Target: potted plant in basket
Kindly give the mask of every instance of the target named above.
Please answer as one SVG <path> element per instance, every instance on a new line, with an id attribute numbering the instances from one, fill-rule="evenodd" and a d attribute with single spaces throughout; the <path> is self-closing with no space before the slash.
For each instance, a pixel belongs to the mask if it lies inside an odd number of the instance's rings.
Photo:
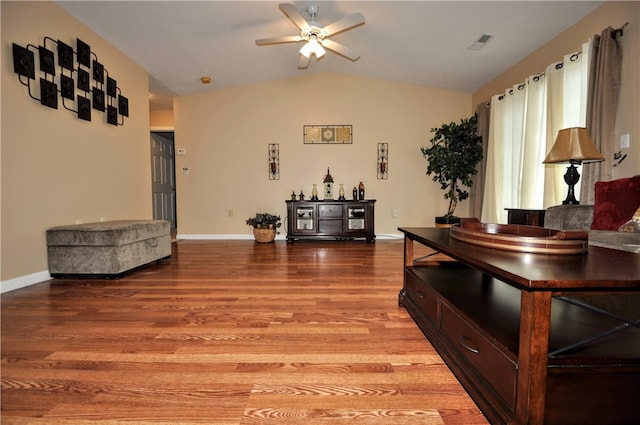
<path id="1" fill-rule="evenodd" d="M 467 119 L 461 119 L 460 123 L 452 122 L 430 130 L 434 135 L 430 141 L 431 147 L 421 147 L 421 151 L 428 163 L 426 174 L 432 177 L 433 181 L 440 183 L 441 188 L 444 192 L 444 198 L 449 200 L 449 205 L 446 215 L 436 218 L 436 225 L 446 226 L 460 221 L 458 217 L 453 216 L 458 202 L 468 198 L 469 194 L 465 187 L 472 187 L 472 176 L 477 173 L 476 165 L 483 159 L 482 139 L 477 134 L 477 116 L 475 115 Z"/>
<path id="2" fill-rule="evenodd" d="M 247 219 L 246 224 L 253 227 L 253 231 L 254 237 L 257 242 L 272 242 L 275 238 L 277 231 L 277 229 L 281 227 L 280 216 L 268 213 L 256 213 L 256 215 Z"/>

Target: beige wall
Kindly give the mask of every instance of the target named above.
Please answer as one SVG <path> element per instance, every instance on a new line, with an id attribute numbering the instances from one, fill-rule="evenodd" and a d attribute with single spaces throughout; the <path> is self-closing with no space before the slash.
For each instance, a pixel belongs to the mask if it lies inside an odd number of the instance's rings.
<path id="1" fill-rule="evenodd" d="M 630 24 L 624 29 L 624 35 L 621 40 L 623 49 L 623 63 L 621 89 L 616 127 L 617 141 L 622 134 L 630 134 L 630 148 L 622 151 L 628 156 L 618 167 L 614 167 L 614 178 L 634 176 L 640 172 L 640 111 L 640 1 L 608 1 L 579 22 L 480 89 L 473 94 L 473 105 L 489 100 L 492 95 L 504 92 L 506 88 L 523 81 L 528 76 L 542 72 L 547 65 L 561 60 L 564 54 L 580 50 L 581 44 L 607 27 L 620 28 L 627 22 Z"/>
<path id="2" fill-rule="evenodd" d="M 146 218 L 151 217 L 148 87 L 148 76 L 144 70 L 51 2 L 15 2 L 1 1 L 2 66 L 1 71 L 2 97 L 1 162 L 2 184 L 1 198 L 2 204 L 1 222 L 2 240 L 1 277 L 3 290 L 15 283 L 15 279 L 41 274 L 47 270 L 45 230 L 51 226 L 75 223 L 77 218 L 89 222 L 101 219 Z M 92 122 L 82 121 L 60 105 L 58 110 L 45 107 L 29 97 L 27 87 L 21 84 L 13 70 L 12 43 L 41 45 L 45 36 L 60 40 L 75 47 L 75 39 L 79 38 L 88 43 L 129 100 L 130 116 L 122 126 L 115 127 L 106 123 L 101 113 L 92 110 Z"/>
<path id="3" fill-rule="evenodd" d="M 170 130 L 174 129 L 174 123 L 173 110 L 151 110 L 150 113 L 150 126 L 151 130 Z"/>
<path id="4" fill-rule="evenodd" d="M 362 180 L 366 187 L 366 197 L 376 199 L 376 234 L 398 234 L 397 226 L 432 226 L 434 217 L 446 213 L 446 204 L 438 185 L 425 175 L 426 163 L 419 150 L 431 137 L 430 128 L 471 115 L 471 96 L 467 94 L 328 73 L 174 98 L 176 148 L 185 148 L 187 155 L 177 157 L 178 232 L 182 235 L 250 234 L 244 219 L 261 210 L 286 215 L 285 202 L 293 191 L 309 196 L 314 182 L 320 188 L 328 166 L 336 184 L 343 183 L 349 197 L 354 185 Z M 305 145 L 302 140 L 303 125 L 348 124 L 353 126 L 353 145 Z M 376 180 L 377 145 L 380 141 L 389 143 L 389 180 Z M 280 143 L 280 180 L 269 181 L 267 167 L 268 143 Z M 463 201 L 456 213 L 465 215 L 469 204 Z M 189 167 L 189 175 L 182 174 L 182 167 Z M 391 217 L 394 209 L 398 211 L 398 218 Z"/>

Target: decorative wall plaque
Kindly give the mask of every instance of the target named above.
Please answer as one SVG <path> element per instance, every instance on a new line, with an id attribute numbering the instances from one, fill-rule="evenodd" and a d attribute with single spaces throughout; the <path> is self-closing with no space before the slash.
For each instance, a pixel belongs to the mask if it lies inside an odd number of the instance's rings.
<path id="1" fill-rule="evenodd" d="M 377 179 L 388 179 L 388 154 L 389 156 L 388 147 L 388 143 L 378 143 L 377 154 Z"/>
<path id="2" fill-rule="evenodd" d="M 269 172 L 269 180 L 279 180 L 279 170 L 280 172 L 279 163 L 279 144 L 275 143 L 268 145 L 268 150 Z"/>
<path id="3" fill-rule="evenodd" d="M 352 125 L 303 125 L 304 144 L 351 144 L 353 140 L 352 129 Z"/>

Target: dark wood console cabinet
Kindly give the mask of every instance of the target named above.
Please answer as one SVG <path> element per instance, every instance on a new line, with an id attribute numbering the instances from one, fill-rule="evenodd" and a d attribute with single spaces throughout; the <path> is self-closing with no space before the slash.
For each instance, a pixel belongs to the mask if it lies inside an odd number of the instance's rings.
<path id="1" fill-rule="evenodd" d="M 589 253 L 574 255 L 551 255 L 510 252 L 482 247 L 451 239 L 447 229 L 399 228 L 404 234 L 404 283 L 398 301 L 409 313 L 492 424 L 535 425 L 605 425 L 640 424 L 640 254 L 589 246 Z M 414 242 L 450 257 L 451 261 L 433 261 L 414 258 Z M 615 299 L 624 299 L 624 312 L 618 312 L 601 306 L 617 306 Z"/>
<path id="2" fill-rule="evenodd" d="M 353 239 L 362 238 L 369 242 L 375 242 L 374 213 L 375 200 L 348 201 L 328 200 L 318 201 L 287 201 L 287 241 L 292 242 L 297 239 Z"/>

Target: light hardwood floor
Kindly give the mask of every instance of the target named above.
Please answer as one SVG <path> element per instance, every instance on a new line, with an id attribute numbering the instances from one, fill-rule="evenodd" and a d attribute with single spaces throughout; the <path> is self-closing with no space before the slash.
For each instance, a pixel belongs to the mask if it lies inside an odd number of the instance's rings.
<path id="1" fill-rule="evenodd" d="M 402 284 L 402 241 L 379 240 L 374 244 L 355 242 L 314 242 L 258 244 L 251 241 L 177 241 L 170 261 L 139 269 L 118 280 L 53 280 L 2 295 L 1 394 L 2 424 L 193 424 L 406 424 L 487 425 L 487 421 L 397 300 Z"/>

